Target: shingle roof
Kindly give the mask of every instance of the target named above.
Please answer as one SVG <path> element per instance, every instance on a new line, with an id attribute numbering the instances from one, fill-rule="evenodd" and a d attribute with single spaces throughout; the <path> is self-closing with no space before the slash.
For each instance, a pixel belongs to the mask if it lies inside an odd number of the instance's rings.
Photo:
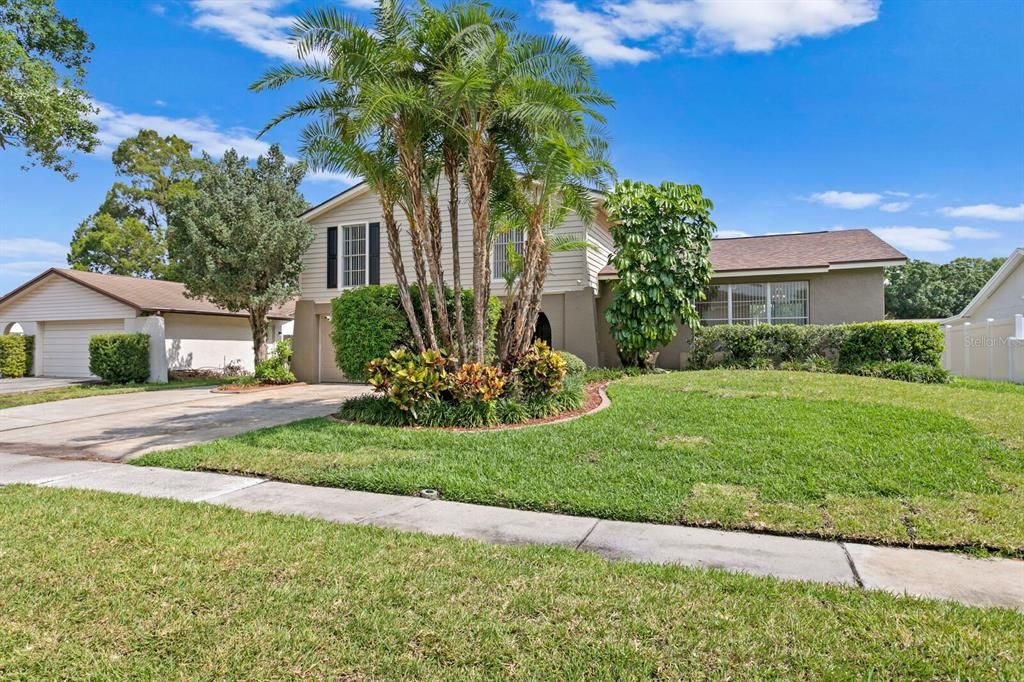
<path id="1" fill-rule="evenodd" d="M 51 274 L 64 277 L 139 310 L 149 312 L 172 312 L 247 317 L 245 312 L 231 312 L 206 300 L 186 298 L 185 285 L 177 282 L 145 279 L 60 268 L 52 268 L 0 298 L 0 304 Z M 294 319 L 295 301 L 291 301 L 271 310 L 268 316 L 273 319 Z"/>
<path id="2" fill-rule="evenodd" d="M 825 268 L 835 265 L 906 260 L 906 256 L 867 229 L 855 229 L 720 239 L 714 239 L 711 244 L 710 259 L 713 271 L 718 274 L 748 271 Z M 608 265 L 600 271 L 600 275 L 613 277 L 618 273 L 613 266 Z"/>

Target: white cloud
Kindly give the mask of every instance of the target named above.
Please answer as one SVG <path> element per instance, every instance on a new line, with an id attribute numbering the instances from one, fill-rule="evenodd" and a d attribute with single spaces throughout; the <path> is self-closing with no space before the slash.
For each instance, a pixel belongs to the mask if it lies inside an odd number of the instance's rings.
<path id="1" fill-rule="evenodd" d="M 965 239 L 978 239 L 982 240 L 989 239 L 997 239 L 1001 237 L 1000 233 L 993 230 L 988 230 L 965 226 L 957 226 L 952 229 L 953 235 L 958 238 Z"/>
<path id="2" fill-rule="evenodd" d="M 1024 221 L 1024 202 L 1016 206 L 1002 206 L 994 204 L 982 204 L 954 207 L 945 207 L 940 209 L 941 213 L 947 217 L 966 218 L 972 218 L 998 221 L 1015 222 Z"/>
<path id="3" fill-rule="evenodd" d="M 745 237 L 750 236 L 749 233 L 739 230 L 720 230 L 715 233 L 715 238 L 722 239 Z"/>
<path id="4" fill-rule="evenodd" d="M 712 52 L 768 52 L 806 37 L 821 37 L 873 21 L 878 17 L 878 0 L 760 0 L 753 2 L 726 0 L 629 0 L 605 3 L 598 9 L 580 9 L 575 3 L 562 0 L 541 0 L 538 12 L 542 18 L 552 23 L 555 32 L 569 37 L 589 56 L 599 62 L 617 62 L 638 63 L 671 51 Z"/>
<path id="5" fill-rule="evenodd" d="M 55 259 L 51 260 L 40 260 L 8 262 L 0 263 L 0 267 L 4 276 L 20 279 L 36 276 L 53 267 L 67 268 L 68 266 L 65 259 Z"/>
<path id="6" fill-rule="evenodd" d="M 880 227 L 858 228 L 840 227 L 832 228 L 837 230 L 852 229 L 868 229 L 897 248 L 917 252 L 942 252 L 954 250 L 954 240 L 973 239 L 986 239 L 999 238 L 999 233 L 967 227 L 958 227 L 951 229 L 909 226 L 892 226 L 890 227 Z"/>
<path id="7" fill-rule="evenodd" d="M 286 15 L 276 15 L 271 12 L 283 4 L 280 0 L 193 0 L 192 7 L 196 14 L 192 22 L 194 27 L 218 31 L 252 49 L 272 57 L 292 60 L 296 59 L 296 50 L 287 37 L 294 18 Z"/>
<path id="8" fill-rule="evenodd" d="M 810 201 L 830 206 L 846 209 L 860 209 L 872 206 L 878 204 L 883 197 L 877 193 L 862 193 L 843 191 L 830 190 L 825 192 L 814 193 L 807 198 Z"/>
<path id="9" fill-rule="evenodd" d="M 68 246 L 56 242 L 35 238 L 16 237 L 0 239 L 0 258 L 19 258 L 32 257 L 40 259 L 64 259 L 68 251 Z"/>
<path id="10" fill-rule="evenodd" d="M 289 31 L 294 21 L 294 16 L 276 13 L 279 9 L 289 4 L 289 0 L 192 0 L 191 5 L 195 15 L 191 25 L 201 29 L 217 31 L 250 48 L 271 57 L 295 61 L 297 57 L 296 49 L 289 39 Z M 376 0 L 344 0 L 344 4 L 354 9 L 369 10 L 376 7 Z"/>
<path id="11" fill-rule="evenodd" d="M 206 117 L 181 118 L 125 112 L 109 104 L 96 102 L 99 112 L 95 119 L 99 127 L 98 136 L 102 144 L 97 153 L 109 154 L 121 140 L 137 135 L 140 129 L 153 129 L 165 136 L 173 134 L 193 144 L 196 153 L 204 151 L 216 157 L 222 155 L 228 148 L 234 148 L 239 154 L 252 158 L 266 153 L 270 147 L 269 143 L 256 138 L 252 130 L 242 127 L 221 128 L 212 120 Z M 354 178 L 346 174 L 322 171 L 307 173 L 306 182 L 328 182 L 350 185 L 356 182 Z M 287 157 L 291 163 L 297 160 L 292 157 Z"/>
<path id="12" fill-rule="evenodd" d="M 913 203 L 909 201 L 900 201 L 898 202 L 888 202 L 880 205 L 879 209 L 883 211 L 892 213 L 906 211 Z"/>

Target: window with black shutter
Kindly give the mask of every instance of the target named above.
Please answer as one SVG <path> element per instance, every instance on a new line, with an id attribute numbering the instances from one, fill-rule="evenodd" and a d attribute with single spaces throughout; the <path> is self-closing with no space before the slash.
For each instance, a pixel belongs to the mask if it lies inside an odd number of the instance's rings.
<path id="1" fill-rule="evenodd" d="M 329 227 L 327 230 L 327 288 L 334 289 L 338 286 L 338 227 Z"/>

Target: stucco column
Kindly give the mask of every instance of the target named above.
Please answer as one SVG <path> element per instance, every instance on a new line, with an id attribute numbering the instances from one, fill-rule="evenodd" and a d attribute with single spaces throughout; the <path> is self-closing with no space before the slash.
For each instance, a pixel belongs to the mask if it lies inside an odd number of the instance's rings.
<path id="1" fill-rule="evenodd" d="M 292 369 L 299 381 L 313 383 L 319 380 L 317 375 L 318 351 L 318 323 L 314 300 L 301 300 L 296 303 L 292 345 L 294 353 L 292 360 Z"/>
<path id="2" fill-rule="evenodd" d="M 565 350 L 579 357 L 590 367 L 599 366 L 599 361 L 597 339 L 597 312 L 596 295 L 592 288 L 587 287 L 583 289 L 565 293 L 564 314 L 564 335 L 563 346 Z"/>
<path id="3" fill-rule="evenodd" d="M 150 373 L 149 381 L 153 383 L 168 383 L 168 364 L 166 344 L 165 321 L 163 317 L 156 315 L 128 318 L 123 319 L 125 331 L 143 333 L 148 335 L 150 339 L 149 345 Z"/>

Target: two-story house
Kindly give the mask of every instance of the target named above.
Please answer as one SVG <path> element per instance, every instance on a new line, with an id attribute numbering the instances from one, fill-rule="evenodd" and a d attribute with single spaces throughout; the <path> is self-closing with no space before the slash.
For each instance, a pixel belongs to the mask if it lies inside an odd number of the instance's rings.
<path id="1" fill-rule="evenodd" d="M 705 323 L 823 324 L 879 320 L 884 316 L 884 267 L 903 264 L 906 256 L 867 230 L 846 230 L 713 240 L 711 251 L 713 274 L 706 301 L 698 305 Z M 295 314 L 293 367 L 299 379 L 308 382 L 344 381 L 335 363 L 331 335 L 331 300 L 346 289 L 364 285 L 395 283 L 377 197 L 363 182 L 310 209 L 303 216 L 314 229 L 315 239 L 307 252 Z M 572 213 L 557 232 L 585 242 L 588 248 L 552 254 L 537 333 L 555 348 L 575 353 L 591 366 L 614 366 L 620 363 L 603 313 L 611 300 L 616 271 L 607 264 L 614 245 L 608 217 L 599 209 L 593 223 L 585 225 Z M 460 197 L 460 250 L 463 273 L 472 271 L 471 220 L 467 196 Z M 667 368 L 685 367 L 689 330 L 684 328 L 678 337 L 661 352 L 658 363 Z M 500 296 L 506 291 L 502 274 L 507 264 L 506 236 L 498 240 L 492 253 L 493 293 Z M 402 248 L 408 273 L 413 271 L 407 230 L 402 222 Z M 450 281 L 451 241 L 445 238 L 443 265 Z M 442 206 L 447 204 L 447 194 L 441 193 Z M 464 275 L 464 287 L 472 282 Z"/>

